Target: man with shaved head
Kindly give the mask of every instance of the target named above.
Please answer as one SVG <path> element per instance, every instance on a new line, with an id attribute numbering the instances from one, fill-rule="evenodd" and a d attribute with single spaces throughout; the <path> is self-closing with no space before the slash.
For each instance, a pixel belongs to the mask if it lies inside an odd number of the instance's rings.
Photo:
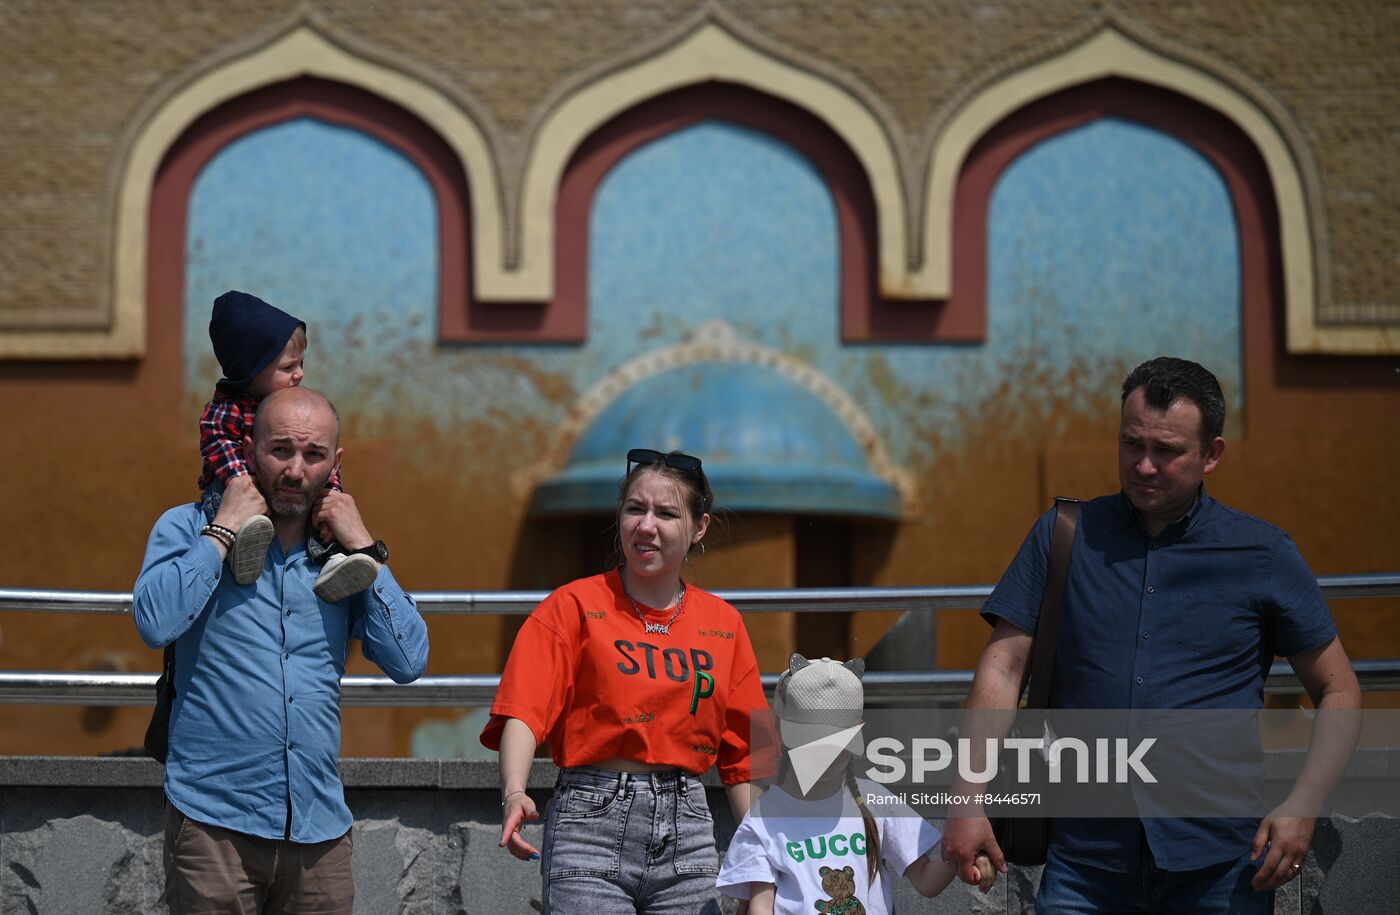
<path id="1" fill-rule="evenodd" d="M 360 639 L 363 653 L 397 683 L 413 682 L 425 670 L 429 643 L 423 618 L 387 568 L 387 549 L 370 534 L 351 495 L 324 487 L 341 460 L 338 415 L 324 395 L 295 386 L 265 397 L 243 450 L 253 473 L 230 482 L 214 521 L 208 524 L 198 502 L 172 508 L 155 524 L 134 593 L 133 612 L 141 637 L 150 647 L 176 646 L 165 782 L 166 804 L 165 846 L 166 898 L 172 915 L 212 912 L 351 913 L 353 905 L 350 829 L 352 822 L 337 769 L 340 741 L 339 687 L 351 639 Z M 327 530 L 348 551 L 366 554 L 380 564 L 373 587 L 332 604 L 312 591 L 319 570 L 308 558 L 305 546 L 313 526 Z M 260 578 L 240 586 L 222 562 L 244 520 L 261 512 L 272 520 L 276 535 Z"/>

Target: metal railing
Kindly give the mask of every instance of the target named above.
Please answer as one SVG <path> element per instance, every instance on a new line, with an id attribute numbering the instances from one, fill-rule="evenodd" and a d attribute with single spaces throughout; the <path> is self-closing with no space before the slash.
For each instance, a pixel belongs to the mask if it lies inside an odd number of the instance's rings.
<path id="1" fill-rule="evenodd" d="M 788 612 L 899 611 L 929 612 L 979 607 L 993 588 L 989 585 L 947 587 L 739 590 L 715 592 L 744 613 Z M 156 673 L 0 671 L 0 703 L 118 706 L 152 704 Z M 342 698 L 345 705 L 367 707 L 488 707 L 499 683 L 498 675 L 426 675 L 410 685 L 397 685 L 385 677 L 352 675 L 342 678 Z M 966 670 L 868 672 L 864 680 L 867 700 L 878 703 L 952 702 L 965 697 L 974 672 Z M 132 595 L 128 593 L 0 589 L 0 612 L 131 614 Z M 424 615 L 524 615 L 549 593 L 532 592 L 422 592 L 412 595 Z M 1400 596 L 1400 573 L 1322 576 L 1317 580 L 1328 600 Z M 1363 690 L 1400 690 L 1400 658 L 1354 661 Z M 1275 662 L 1267 678 L 1265 692 L 1296 695 L 1305 691 L 1286 662 Z M 777 677 L 767 675 L 764 686 L 771 692 Z"/>
<path id="2" fill-rule="evenodd" d="M 714 592 L 745 613 L 780 612 L 832 612 L 877 610 L 924 611 L 978 607 L 992 591 L 991 585 L 917 588 L 866 588 L 739 590 Z M 0 612 L 36 612 L 129 615 L 133 606 L 131 593 L 0 589 Z M 526 615 L 550 593 L 546 591 L 509 591 L 505 592 L 413 592 L 413 597 L 422 615 Z M 1347 576 L 1368 579 L 1364 586 L 1375 587 L 1373 576 Z M 1400 576 L 1396 576 L 1395 590 L 1400 594 Z"/>

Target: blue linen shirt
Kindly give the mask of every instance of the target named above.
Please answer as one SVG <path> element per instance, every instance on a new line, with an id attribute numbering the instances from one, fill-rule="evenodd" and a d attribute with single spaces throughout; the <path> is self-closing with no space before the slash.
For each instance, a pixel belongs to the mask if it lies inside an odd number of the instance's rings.
<path id="1" fill-rule="evenodd" d="M 1052 709 L 1261 709 L 1265 678 L 1276 654 L 1288 657 L 1326 645 L 1337 635 L 1335 625 L 1317 582 L 1289 536 L 1278 527 L 1227 507 L 1207 495 L 1203 487 L 1190 512 L 1153 538 L 1147 534 L 1124 492 L 1083 503 L 1068 575 L 1050 701 Z M 1240 857 L 1248 848 L 1259 821 L 1243 819 L 1054 819 L 1050 836 L 1058 857 L 1107 870 L 1129 872 L 1139 867 L 1143 834 L 1159 867 L 1169 871 L 1192 870 Z M 1029 634 L 1036 631 L 1055 515 L 1053 509 L 1040 517 L 981 611 L 990 624 L 1001 618 Z"/>
<path id="2" fill-rule="evenodd" d="M 319 599 L 311 589 L 320 569 L 309 562 L 302 542 L 286 553 L 274 537 L 264 571 L 255 583 L 240 586 L 226 569 L 212 540 L 199 534 L 206 520 L 197 503 L 169 509 L 154 526 L 134 592 L 133 613 L 142 641 L 155 649 L 176 641 L 175 686 L 164 788 L 171 803 L 191 819 L 258 837 L 312 843 L 340 838 L 352 824 L 337 766 L 340 747 L 340 686 L 351 638 L 361 639 L 363 653 L 397 683 L 412 682 L 425 671 L 428 653 L 427 628 L 414 603 L 383 565 L 372 588 L 333 604 Z"/>

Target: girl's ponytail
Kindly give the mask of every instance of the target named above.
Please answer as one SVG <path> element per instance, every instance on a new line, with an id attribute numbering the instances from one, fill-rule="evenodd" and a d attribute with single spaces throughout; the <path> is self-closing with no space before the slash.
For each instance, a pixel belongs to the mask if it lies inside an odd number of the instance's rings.
<path id="1" fill-rule="evenodd" d="M 866 840 L 866 848 L 868 875 L 868 882 L 872 890 L 880 872 L 882 863 L 880 835 L 877 822 L 869 810 L 855 780 L 854 767 L 848 766 L 846 770 L 846 784 L 860 809 L 864 825 Z"/>

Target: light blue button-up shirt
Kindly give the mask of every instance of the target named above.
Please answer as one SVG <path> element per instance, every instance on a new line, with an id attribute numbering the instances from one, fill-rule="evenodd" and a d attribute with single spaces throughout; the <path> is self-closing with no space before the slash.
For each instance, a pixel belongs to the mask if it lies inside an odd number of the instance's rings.
<path id="1" fill-rule="evenodd" d="M 259 837 L 313 843 L 341 837 L 352 824 L 337 766 L 340 744 L 340 683 L 351 638 L 360 638 L 364 654 L 397 683 L 412 682 L 424 672 L 428 654 L 427 628 L 413 601 L 384 565 L 371 588 L 332 605 L 311 590 L 320 569 L 309 562 L 303 543 L 286 553 L 274 537 L 261 577 L 254 584 L 239 585 L 225 567 L 212 540 L 198 535 L 206 520 L 197 503 L 168 510 L 153 528 L 134 593 L 133 612 L 142 641 L 155 649 L 176 641 L 175 688 L 164 789 L 172 804 L 191 819 Z"/>

